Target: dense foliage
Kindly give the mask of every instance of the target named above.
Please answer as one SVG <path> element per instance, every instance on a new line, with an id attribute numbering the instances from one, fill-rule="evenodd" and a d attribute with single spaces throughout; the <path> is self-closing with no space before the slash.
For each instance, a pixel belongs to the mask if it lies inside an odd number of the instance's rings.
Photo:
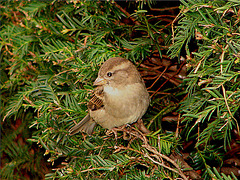
<path id="1" fill-rule="evenodd" d="M 167 8 L 157 2 L 71 1 L 3 1 L 1 7 L 1 29 L 0 33 L 1 43 L 1 129 L 2 133 L 1 156 L 4 160 L 1 165 L 1 175 L 3 179 L 19 179 L 24 176 L 28 178 L 27 173 L 31 177 L 51 179 L 57 178 L 66 179 L 103 179 L 173 179 L 179 177 L 186 179 L 190 168 L 191 177 L 200 175 L 194 170 L 201 170 L 201 175 L 205 178 L 219 178 L 226 179 L 237 178 L 234 174 L 227 176 L 214 167 L 222 167 L 224 160 L 225 154 L 239 136 L 239 131 L 240 81 L 239 2 L 231 0 L 227 2 L 219 0 L 207 1 L 182 1 L 180 14 L 175 18 L 177 14 L 173 7 Z M 143 118 L 145 126 L 150 129 L 151 133 L 147 135 L 142 134 L 133 125 L 129 134 L 131 141 L 123 140 L 123 132 L 119 132 L 117 139 L 105 133 L 105 129 L 97 126 L 93 135 L 89 136 L 83 133 L 72 136 L 68 136 L 68 130 L 86 115 L 86 106 L 93 88 L 92 83 L 96 77 L 100 65 L 110 57 L 119 56 L 127 58 L 137 65 L 143 76 L 152 98 L 151 104 L 147 113 Z M 189 156 L 192 160 L 186 160 L 190 166 L 183 165 L 184 160 L 177 154 L 183 154 L 187 151 L 191 151 Z M 180 78 L 184 78 L 185 74 L 175 77 L 182 72 L 183 67 L 188 67 L 189 73 L 183 84 Z M 173 35 L 173 43 L 168 51 L 171 37 L 171 26 L 172 20 L 176 30 Z M 172 58 L 179 57 L 171 60 L 166 56 L 167 50 Z M 36 144 L 44 151 L 44 155 L 37 149 Z M 44 163 L 43 155 L 51 164 Z M 190 147 L 186 147 L 188 143 L 192 143 Z M 239 144 L 239 140 L 234 144 Z"/>
<path id="2" fill-rule="evenodd" d="M 197 169 L 204 169 L 212 166 L 213 160 L 217 164 L 222 163 L 224 159 L 223 152 L 232 150 L 228 148 L 233 144 L 232 137 L 239 136 L 240 131 L 239 127 L 240 115 L 240 36 L 239 20 L 240 2 L 232 0 L 227 2 L 219 0 L 219 1 L 200 2 L 192 1 L 187 2 L 183 1 L 182 11 L 180 20 L 174 36 L 174 41 L 172 46 L 170 47 L 171 57 L 181 57 L 181 50 L 184 48 L 185 55 L 184 56 L 187 60 L 187 66 L 192 68 L 185 82 L 187 86 L 188 97 L 182 102 L 179 111 L 181 112 L 183 119 L 182 123 L 186 125 L 183 131 L 183 137 L 189 140 L 196 140 L 195 149 L 191 153 L 192 161 L 198 165 Z M 197 48 L 195 49 L 191 45 L 195 44 Z M 207 173 L 205 171 L 205 178 Z"/>

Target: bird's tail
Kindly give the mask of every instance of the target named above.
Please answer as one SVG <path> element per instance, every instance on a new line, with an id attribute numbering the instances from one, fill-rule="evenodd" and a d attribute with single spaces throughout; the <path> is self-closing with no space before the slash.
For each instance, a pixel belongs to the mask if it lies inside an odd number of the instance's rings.
<path id="1" fill-rule="evenodd" d="M 79 123 L 72 127 L 69 131 L 69 135 L 73 135 L 79 132 L 79 131 L 84 132 L 85 132 L 90 135 L 93 133 L 93 130 L 96 125 L 96 122 L 91 118 L 89 114 L 87 114 Z"/>

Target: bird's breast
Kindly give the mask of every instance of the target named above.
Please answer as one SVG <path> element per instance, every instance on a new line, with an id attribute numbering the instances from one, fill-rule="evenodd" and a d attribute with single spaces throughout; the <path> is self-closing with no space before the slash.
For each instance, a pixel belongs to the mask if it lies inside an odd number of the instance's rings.
<path id="1" fill-rule="evenodd" d="M 99 124 L 103 127 L 106 128 L 111 129 L 114 127 L 118 127 L 125 124 L 130 124 L 136 121 L 143 116 L 143 115 L 146 111 L 149 104 L 149 95 L 144 85 L 140 83 L 134 83 L 136 84 L 127 85 L 123 87 L 119 88 L 115 88 L 108 86 L 104 86 L 103 93 L 103 101 L 104 107 L 99 109 L 100 110 L 92 111 L 90 109 L 90 116 Z"/>
<path id="2" fill-rule="evenodd" d="M 123 87 L 119 88 L 114 88 L 110 86 L 108 86 L 104 87 L 104 106 L 106 111 L 116 117 L 123 118 L 123 117 L 136 116 L 142 111 L 145 111 L 146 104 L 144 103 L 148 103 L 149 100 L 146 98 L 149 98 L 145 86 L 140 83 L 134 83 L 136 84 L 127 85 Z"/>
<path id="3" fill-rule="evenodd" d="M 108 96 L 114 98 L 112 97 L 117 97 L 121 95 L 122 93 L 123 95 L 126 90 L 126 88 L 120 88 L 122 89 L 111 87 L 113 86 L 105 86 L 104 89 L 104 94 Z"/>

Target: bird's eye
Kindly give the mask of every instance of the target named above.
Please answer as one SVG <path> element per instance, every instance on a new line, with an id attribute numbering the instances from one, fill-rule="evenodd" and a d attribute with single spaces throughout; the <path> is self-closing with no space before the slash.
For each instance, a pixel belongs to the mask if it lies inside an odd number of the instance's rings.
<path id="1" fill-rule="evenodd" d="M 107 75 L 109 77 L 113 76 L 112 75 L 112 72 L 108 72 Z"/>

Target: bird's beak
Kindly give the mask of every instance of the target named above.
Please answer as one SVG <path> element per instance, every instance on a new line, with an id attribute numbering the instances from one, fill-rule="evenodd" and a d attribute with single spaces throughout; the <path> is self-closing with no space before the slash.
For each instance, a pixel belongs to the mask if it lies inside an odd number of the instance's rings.
<path id="1" fill-rule="evenodd" d="M 107 81 L 103 78 L 99 78 L 99 77 L 94 81 L 93 85 L 96 86 L 98 86 L 107 84 Z"/>

